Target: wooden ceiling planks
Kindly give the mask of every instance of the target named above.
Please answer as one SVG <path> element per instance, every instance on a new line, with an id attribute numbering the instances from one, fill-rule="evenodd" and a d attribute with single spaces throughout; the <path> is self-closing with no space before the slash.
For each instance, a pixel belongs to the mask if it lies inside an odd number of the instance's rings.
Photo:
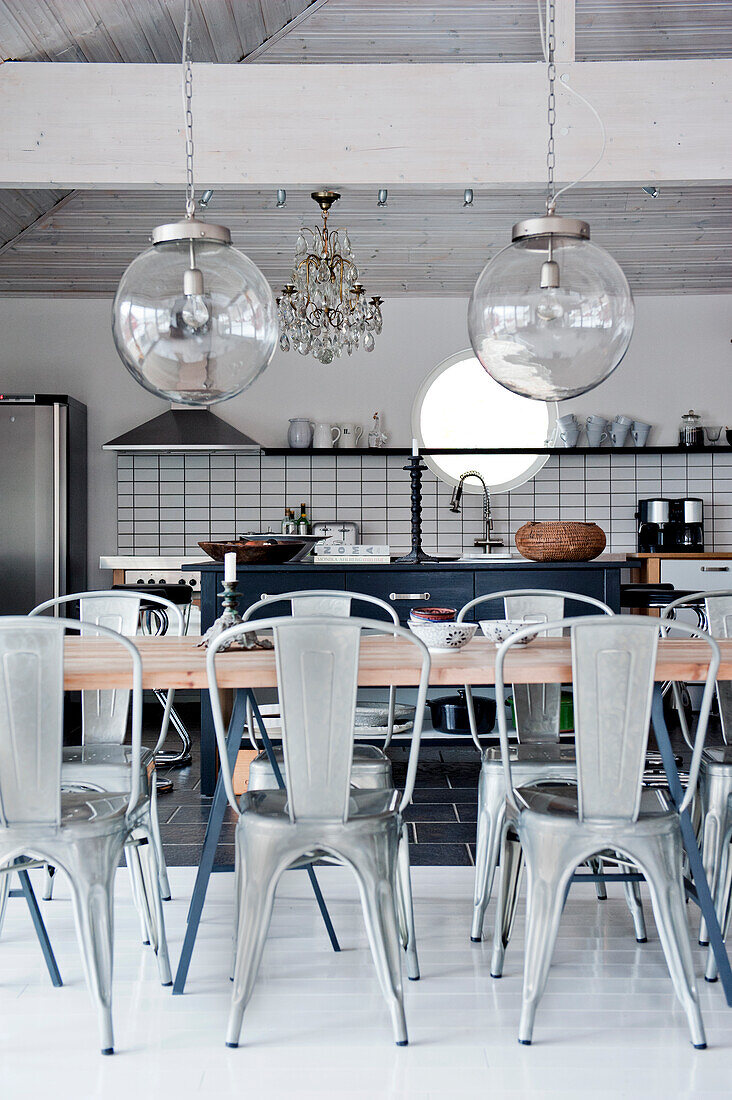
<path id="1" fill-rule="evenodd" d="M 473 208 L 462 208 L 462 194 L 443 191 L 390 190 L 387 208 L 378 209 L 374 191 L 346 190 L 330 216 L 333 226 L 347 226 L 367 290 L 387 297 L 409 293 L 425 296 L 467 296 L 484 262 L 509 241 L 512 221 L 542 209 L 542 191 L 477 191 Z M 579 187 L 568 195 L 563 209 L 591 221 L 593 240 L 609 249 L 624 268 L 635 293 L 732 292 L 732 189 L 716 186 L 662 187 L 656 200 L 639 190 L 617 187 Z M 63 207 L 0 256 L 0 292 L 10 295 L 111 296 L 125 267 L 147 245 L 152 226 L 179 216 L 181 197 L 171 192 L 76 192 Z M 230 226 L 235 244 L 259 265 L 276 289 L 287 279 L 299 226 L 316 223 L 318 211 L 306 192 L 289 193 L 287 208 L 277 211 L 275 194 L 263 191 L 216 191 L 207 216 Z M 0 191 L 0 231 L 7 216 Z"/>

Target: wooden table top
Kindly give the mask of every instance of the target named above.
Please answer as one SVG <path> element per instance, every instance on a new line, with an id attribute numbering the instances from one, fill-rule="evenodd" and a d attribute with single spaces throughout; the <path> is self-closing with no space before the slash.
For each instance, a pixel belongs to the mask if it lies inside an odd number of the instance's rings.
<path id="1" fill-rule="evenodd" d="M 143 660 L 143 687 L 148 688 L 206 689 L 206 650 L 197 647 L 198 637 L 166 638 L 138 636 L 135 640 Z M 125 653 L 111 639 L 67 637 L 65 649 L 65 688 L 69 690 L 130 687 L 132 667 Z M 402 639 L 365 637 L 362 642 L 359 676 L 360 686 L 414 686 L 419 682 L 418 650 Z M 518 647 L 506 658 L 505 681 L 517 683 L 571 682 L 572 677 L 569 639 L 537 639 L 523 647 Z M 495 646 L 486 639 L 477 637 L 462 649 L 452 653 L 432 655 L 430 684 L 434 686 L 455 686 L 465 684 L 490 684 L 494 682 Z M 246 687 L 259 688 L 276 686 L 274 653 L 270 650 L 223 652 L 216 660 L 220 688 Z M 708 647 L 702 640 L 661 639 L 656 670 L 656 680 L 700 681 L 706 676 Z M 732 681 L 732 640 L 721 641 L 722 661 L 718 678 Z"/>

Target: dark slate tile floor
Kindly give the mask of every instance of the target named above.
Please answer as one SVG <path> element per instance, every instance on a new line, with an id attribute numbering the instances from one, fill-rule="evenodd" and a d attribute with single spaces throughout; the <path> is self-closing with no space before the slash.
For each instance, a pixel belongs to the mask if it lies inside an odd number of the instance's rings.
<path id="1" fill-rule="evenodd" d="M 473 865 L 479 765 L 477 752 L 468 746 L 425 743 L 421 752 L 413 803 L 406 812 L 410 833 L 410 855 L 413 865 Z M 170 866 L 198 865 L 211 799 L 200 795 L 197 719 L 197 706 L 185 703 L 178 708 L 194 740 L 193 764 L 189 767 L 160 772 L 173 780 L 173 792 L 159 795 L 159 813 L 166 860 Z M 233 813 L 228 809 L 216 858 L 218 863 L 233 863 Z M 397 785 L 403 782 L 406 773 L 408 746 L 397 745 L 390 751 Z M 154 743 L 158 712 L 151 708 L 146 743 Z M 170 733 L 171 748 L 176 744 L 175 734 Z"/>

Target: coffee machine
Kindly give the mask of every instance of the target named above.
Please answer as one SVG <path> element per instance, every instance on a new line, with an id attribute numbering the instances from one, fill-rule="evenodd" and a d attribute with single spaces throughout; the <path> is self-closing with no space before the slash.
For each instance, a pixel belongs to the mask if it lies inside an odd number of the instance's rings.
<path id="1" fill-rule="evenodd" d="M 670 539 L 675 547 L 675 552 L 704 552 L 703 503 L 702 498 L 679 498 L 670 501 Z"/>
<path id="2" fill-rule="evenodd" d="M 638 500 L 638 510 L 635 515 L 638 522 L 638 551 L 644 553 L 658 553 L 666 550 L 667 530 L 670 524 L 671 502 L 668 498 L 652 498 Z"/>
<path id="3" fill-rule="evenodd" d="M 704 546 L 703 513 L 703 500 L 699 498 L 651 498 L 639 500 L 636 515 L 638 523 L 638 551 L 642 553 L 684 553 L 703 552 Z"/>

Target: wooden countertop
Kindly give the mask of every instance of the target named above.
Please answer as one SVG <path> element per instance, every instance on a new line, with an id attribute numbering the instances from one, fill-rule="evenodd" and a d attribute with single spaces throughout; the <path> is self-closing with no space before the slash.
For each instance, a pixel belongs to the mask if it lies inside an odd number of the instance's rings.
<path id="1" fill-rule="evenodd" d="M 143 660 L 143 687 L 206 689 L 206 650 L 197 647 L 198 637 L 162 638 L 138 636 L 135 640 Z M 131 671 L 129 660 L 114 641 L 100 638 L 66 638 L 64 680 L 66 690 L 120 688 L 130 687 Z M 415 686 L 419 679 L 419 652 L 402 638 L 363 638 L 358 682 L 362 686 Z M 508 656 L 505 670 L 506 682 L 572 682 L 570 643 L 568 639 L 537 639 Z M 462 649 L 453 653 L 432 655 L 430 684 L 436 686 L 456 686 L 464 684 L 492 684 L 496 649 L 488 639 L 476 638 Z M 223 688 L 276 686 L 275 660 L 272 650 L 223 652 L 217 660 L 219 684 Z M 708 649 L 705 642 L 691 639 L 660 640 L 656 680 L 700 681 L 706 674 Z M 732 640 L 721 641 L 722 657 L 719 679 L 732 680 Z"/>
<path id="2" fill-rule="evenodd" d="M 732 552 L 723 552 L 718 552 L 671 553 L 656 553 L 638 552 L 628 556 L 640 559 L 675 560 L 732 560 Z"/>

